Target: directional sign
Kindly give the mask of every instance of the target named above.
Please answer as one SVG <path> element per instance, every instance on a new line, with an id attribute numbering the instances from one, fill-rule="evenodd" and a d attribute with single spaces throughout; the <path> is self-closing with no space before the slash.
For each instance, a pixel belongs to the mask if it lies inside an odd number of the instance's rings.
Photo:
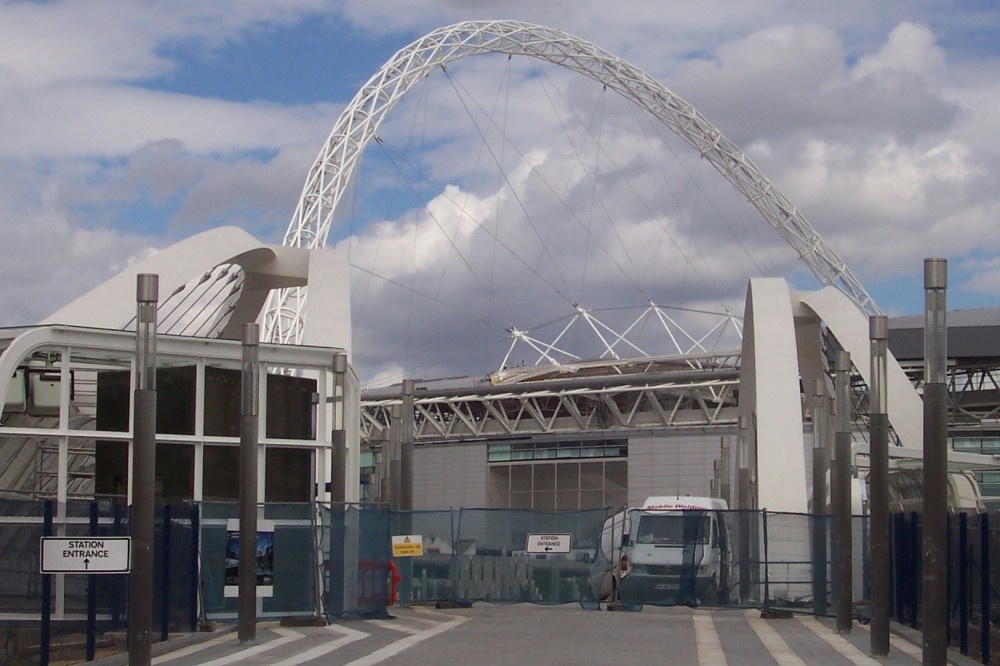
<path id="1" fill-rule="evenodd" d="M 392 557 L 414 557 L 424 555 L 423 550 L 422 535 L 392 535 Z"/>
<path id="2" fill-rule="evenodd" d="M 72 538 L 54 537 L 42 537 L 40 547 L 40 572 L 44 574 L 65 573 L 106 574 L 130 572 L 130 537 L 76 537 Z"/>
<path id="3" fill-rule="evenodd" d="M 532 554 L 570 553 L 571 549 L 572 534 L 529 534 L 527 537 L 526 552 Z"/>

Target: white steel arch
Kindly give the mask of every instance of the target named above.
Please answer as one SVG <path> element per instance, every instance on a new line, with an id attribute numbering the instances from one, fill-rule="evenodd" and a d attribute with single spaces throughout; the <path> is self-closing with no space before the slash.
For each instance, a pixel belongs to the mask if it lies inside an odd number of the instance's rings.
<path id="1" fill-rule="evenodd" d="M 284 240 L 285 246 L 319 248 L 325 245 L 333 215 L 357 166 L 360 155 L 388 113 L 409 89 L 435 69 L 470 55 L 491 53 L 528 56 L 566 67 L 602 83 L 655 116 L 694 148 L 737 188 L 800 257 L 823 284 L 835 286 L 865 313 L 877 314 L 881 312 L 858 279 L 791 202 L 764 175 L 743 152 L 708 121 L 697 110 L 636 67 L 586 41 L 551 28 L 515 21 L 470 21 L 439 28 L 400 50 L 369 79 L 342 113 L 309 172 Z M 272 292 L 265 313 L 263 338 L 273 343 L 300 342 L 302 335 L 306 289 L 299 287 Z"/>

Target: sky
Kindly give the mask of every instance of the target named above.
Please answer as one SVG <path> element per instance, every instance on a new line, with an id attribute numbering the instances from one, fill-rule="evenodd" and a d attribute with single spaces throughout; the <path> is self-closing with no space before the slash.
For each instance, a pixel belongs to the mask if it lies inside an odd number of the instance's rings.
<path id="1" fill-rule="evenodd" d="M 363 84 L 402 48 L 437 28 L 465 20 L 514 19 L 562 30 L 624 59 L 687 101 L 747 154 L 802 212 L 890 316 L 921 313 L 923 258 L 948 258 L 950 308 L 1000 306 L 1000 186 L 1000 9 L 989 1 L 729 1 L 455 0 L 235 0 L 154 2 L 106 0 L 0 2 L 0 326 L 33 324 L 135 261 L 194 233 L 223 225 L 239 225 L 265 242 L 281 243 L 308 171 L 334 124 Z M 576 73 L 523 57 L 475 56 L 432 74 L 389 113 L 339 211 L 327 245 L 347 244 L 351 258 L 355 364 L 365 378 L 427 377 L 491 371 L 507 347 L 505 327 L 559 330 L 577 302 L 595 309 L 656 304 L 680 307 L 678 318 L 697 319 L 696 310 L 740 312 L 749 276 L 786 276 L 798 289 L 818 286 L 787 246 L 695 151 L 632 104 Z"/>

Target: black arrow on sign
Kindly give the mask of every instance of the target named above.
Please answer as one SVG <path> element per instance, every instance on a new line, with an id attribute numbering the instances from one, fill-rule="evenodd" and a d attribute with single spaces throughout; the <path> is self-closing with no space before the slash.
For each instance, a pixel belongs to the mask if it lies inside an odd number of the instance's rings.
<path id="1" fill-rule="evenodd" d="M 549 551 L 553 550 L 553 548 L 548 546 L 547 545 L 544 549 L 545 551 Z"/>
<path id="2" fill-rule="evenodd" d="M 88 569 L 89 569 L 89 558 L 88 558 L 84 560 L 85 570 Z"/>

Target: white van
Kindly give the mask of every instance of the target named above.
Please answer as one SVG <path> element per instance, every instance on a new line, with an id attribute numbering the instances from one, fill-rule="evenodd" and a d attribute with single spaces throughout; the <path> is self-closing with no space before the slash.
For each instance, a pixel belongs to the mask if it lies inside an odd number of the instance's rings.
<path id="1" fill-rule="evenodd" d="M 657 496 L 647 498 L 641 508 L 626 509 L 606 520 L 602 534 L 602 554 L 610 563 L 610 569 L 601 576 L 595 590 L 601 599 L 619 599 L 623 601 L 700 604 L 726 603 L 732 584 L 730 539 L 722 512 L 729 510 L 725 500 L 703 497 Z"/>

